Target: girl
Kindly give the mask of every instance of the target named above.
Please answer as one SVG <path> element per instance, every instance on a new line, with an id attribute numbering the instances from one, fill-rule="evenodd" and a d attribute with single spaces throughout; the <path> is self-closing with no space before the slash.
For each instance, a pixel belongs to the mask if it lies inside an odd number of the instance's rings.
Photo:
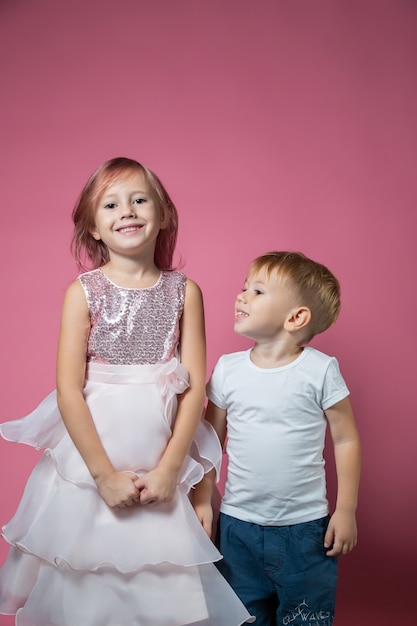
<path id="1" fill-rule="evenodd" d="M 84 271 L 87 258 L 95 269 L 84 273 L 70 285 L 64 298 L 57 362 L 57 388 L 29 417 L 0 425 L 2 437 L 47 449 L 29 479 L 17 513 L 2 530 L 11 550 L 0 574 L 0 613 L 15 614 L 18 626 L 179 626 L 187 624 L 231 626 L 253 620 L 212 563 L 221 558 L 201 526 L 188 499 L 188 492 L 208 470 L 219 467 L 221 451 L 213 431 L 200 421 L 205 395 L 205 338 L 202 298 L 199 286 L 171 267 L 177 232 L 177 211 L 161 182 L 150 170 L 132 159 L 117 158 L 104 163 L 89 179 L 73 212 L 75 258 Z"/>

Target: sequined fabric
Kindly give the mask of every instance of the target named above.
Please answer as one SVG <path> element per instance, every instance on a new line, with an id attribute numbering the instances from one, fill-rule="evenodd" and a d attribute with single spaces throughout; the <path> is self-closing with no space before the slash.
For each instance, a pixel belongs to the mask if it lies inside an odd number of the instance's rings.
<path id="1" fill-rule="evenodd" d="M 99 268 L 78 276 L 85 292 L 90 315 L 91 326 L 87 349 L 87 363 L 135 365 L 153 364 L 166 362 L 176 355 L 179 339 L 179 325 L 184 305 L 186 276 L 179 272 L 161 272 L 159 279 L 153 286 L 142 289 L 121 288 L 110 281 Z"/>

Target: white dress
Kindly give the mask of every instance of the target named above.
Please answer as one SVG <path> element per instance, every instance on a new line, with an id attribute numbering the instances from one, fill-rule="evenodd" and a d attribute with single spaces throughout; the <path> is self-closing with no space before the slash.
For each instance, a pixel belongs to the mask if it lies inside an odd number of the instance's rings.
<path id="1" fill-rule="evenodd" d="M 16 514 L 3 529 L 3 536 L 10 545 L 9 554 L 0 572 L 0 614 L 16 614 L 17 626 L 236 626 L 254 620 L 213 564 L 222 557 L 205 533 L 190 504 L 188 492 L 212 467 L 219 471 L 221 451 L 217 436 L 207 423 L 202 421 L 181 470 L 174 500 L 165 504 L 110 509 L 99 496 L 95 484 L 64 426 L 56 404 L 56 393 L 52 392 L 28 417 L 0 425 L 0 433 L 6 439 L 45 449 L 43 455 L 31 474 Z M 91 330 L 88 345 L 85 397 L 102 442 L 115 468 L 140 475 L 156 467 L 171 435 L 178 397 L 188 386 L 188 373 L 178 360 L 179 324 L 183 309 L 186 277 L 180 272 L 162 272 L 156 284 L 148 289 L 123 289 L 115 285 L 98 269 L 80 276 L 90 311 Z"/>

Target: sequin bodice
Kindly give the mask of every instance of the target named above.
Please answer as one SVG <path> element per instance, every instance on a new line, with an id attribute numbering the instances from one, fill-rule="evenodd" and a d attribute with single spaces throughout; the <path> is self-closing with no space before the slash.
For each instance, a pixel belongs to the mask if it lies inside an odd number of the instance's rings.
<path id="1" fill-rule="evenodd" d="M 135 365 L 164 363 L 176 356 L 179 340 L 179 324 L 184 305 L 186 276 L 179 272 L 161 272 L 159 279 L 153 286 L 142 289 L 121 288 L 110 281 L 99 268 L 78 276 L 85 293 L 89 310 L 91 324 L 87 349 L 87 362 L 118 365 Z"/>

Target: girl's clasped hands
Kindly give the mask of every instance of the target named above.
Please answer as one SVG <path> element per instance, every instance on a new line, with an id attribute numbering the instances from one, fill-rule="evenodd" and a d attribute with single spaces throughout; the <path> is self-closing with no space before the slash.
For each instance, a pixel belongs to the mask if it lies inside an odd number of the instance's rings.
<path id="1" fill-rule="evenodd" d="M 114 472 L 107 476 L 96 479 L 96 484 L 100 495 L 109 507 L 114 508 L 122 508 L 138 504 L 145 505 L 157 504 L 171 501 L 174 495 L 176 486 L 176 478 L 174 472 L 169 472 L 160 468 L 156 468 L 143 476 L 139 476 L 133 472 L 129 471 Z"/>

